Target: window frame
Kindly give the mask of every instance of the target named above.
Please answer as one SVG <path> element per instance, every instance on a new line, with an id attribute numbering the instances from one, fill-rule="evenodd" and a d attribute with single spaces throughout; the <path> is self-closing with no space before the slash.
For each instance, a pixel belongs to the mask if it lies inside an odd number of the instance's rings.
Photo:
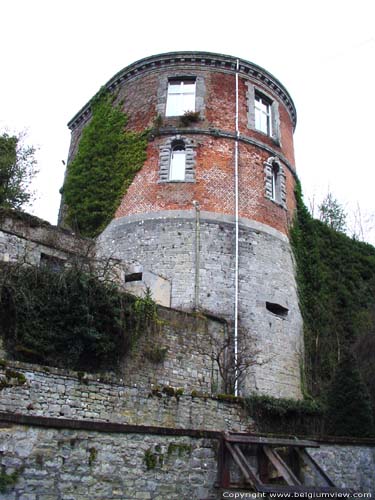
<path id="1" fill-rule="evenodd" d="M 189 137 L 183 136 L 179 134 L 168 138 L 159 146 L 159 176 L 158 183 L 195 183 L 196 153 L 196 142 Z M 185 152 L 185 175 L 184 179 L 173 179 L 170 175 L 170 167 L 173 151 L 177 147 L 182 148 Z"/>
<path id="2" fill-rule="evenodd" d="M 247 89 L 246 98 L 247 96 L 247 125 L 249 129 L 253 130 L 257 133 L 270 138 L 279 146 L 281 146 L 280 124 L 279 107 L 278 101 L 260 86 L 255 86 L 251 81 L 246 81 Z M 269 105 L 269 124 L 267 132 L 256 126 L 256 102 L 257 102 L 256 98 L 259 98 Z"/>
<path id="3" fill-rule="evenodd" d="M 254 101 L 255 126 L 256 130 L 264 133 L 267 135 L 272 137 L 272 123 L 273 119 L 272 108 L 272 101 L 261 93 L 255 89 Z M 263 126 L 264 120 L 265 122 L 265 126 Z"/>
<path id="4" fill-rule="evenodd" d="M 195 77 L 183 77 L 179 78 L 173 77 L 168 79 L 168 83 L 166 101 L 165 116 L 167 117 L 182 116 L 185 112 L 189 111 L 196 112 L 196 105 L 197 83 Z M 185 101 L 189 95 L 193 97 L 194 106 L 191 107 L 185 106 Z M 185 86 L 189 85 L 190 88 L 193 84 L 193 91 L 185 91 Z M 174 104 L 171 96 L 178 96 L 178 99 L 174 99 Z M 173 87 L 177 87 L 178 91 L 173 91 Z"/>
<path id="5" fill-rule="evenodd" d="M 265 186 L 265 197 L 271 201 L 281 206 L 286 209 L 286 181 L 284 169 L 280 160 L 276 157 L 270 157 L 264 162 Z"/>
<path id="6" fill-rule="evenodd" d="M 181 141 L 175 141 L 171 146 L 171 150 L 170 154 L 168 178 L 169 182 L 184 182 L 186 177 L 186 151 L 185 144 Z M 182 166 L 182 160 L 183 162 L 183 169 L 181 168 Z M 181 174 L 182 170 L 183 170 L 183 175 Z M 183 157 L 183 160 L 179 159 Z"/>

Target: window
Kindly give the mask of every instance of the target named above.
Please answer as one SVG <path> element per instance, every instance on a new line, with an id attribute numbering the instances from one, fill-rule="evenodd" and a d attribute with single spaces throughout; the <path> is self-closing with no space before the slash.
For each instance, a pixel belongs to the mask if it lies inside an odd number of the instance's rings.
<path id="1" fill-rule="evenodd" d="M 280 122 L 278 101 L 272 95 L 267 93 L 263 88 L 261 90 L 255 87 L 252 82 L 248 81 L 246 82 L 247 90 L 247 121 L 248 128 L 264 134 L 271 138 L 277 144 L 281 147 L 280 130 Z"/>
<path id="2" fill-rule="evenodd" d="M 179 80 L 170 80 L 168 83 L 168 90 L 166 112 L 166 116 L 181 116 L 187 111 L 195 111 L 195 104 L 196 84 L 195 79 L 183 79 Z"/>
<path id="3" fill-rule="evenodd" d="M 272 313 L 281 317 L 287 317 L 289 310 L 285 307 L 281 305 L 276 303 L 266 302 L 266 309 Z"/>
<path id="4" fill-rule="evenodd" d="M 286 186 L 285 175 L 283 167 L 280 161 L 277 157 L 271 157 L 264 163 L 265 185 L 265 196 L 269 199 L 286 208 Z"/>
<path id="5" fill-rule="evenodd" d="M 261 94 L 255 91 L 255 128 L 260 131 L 272 137 L 272 102 L 267 98 Z"/>
<path id="6" fill-rule="evenodd" d="M 159 164 L 159 178 L 158 183 L 173 182 L 195 182 L 196 152 L 196 142 L 192 139 L 178 134 L 168 138 L 160 145 Z"/>
<path id="7" fill-rule="evenodd" d="M 277 201 L 277 195 L 279 191 L 278 187 L 279 181 L 279 167 L 277 163 L 275 161 L 272 166 L 271 190 L 271 199 L 275 201 Z"/>
<path id="8" fill-rule="evenodd" d="M 170 161 L 169 172 L 169 181 L 181 181 L 185 180 L 186 159 L 186 155 L 185 146 L 181 141 L 172 146 Z"/>
<path id="9" fill-rule="evenodd" d="M 143 273 L 141 272 L 133 272 L 135 273 L 127 274 L 125 276 L 125 283 L 137 281 L 142 281 Z"/>
<path id="10" fill-rule="evenodd" d="M 58 273 L 63 271 L 65 267 L 65 260 L 58 257 L 49 255 L 44 253 L 41 253 L 40 258 L 40 267 L 46 269 L 50 270 L 50 271 Z"/>

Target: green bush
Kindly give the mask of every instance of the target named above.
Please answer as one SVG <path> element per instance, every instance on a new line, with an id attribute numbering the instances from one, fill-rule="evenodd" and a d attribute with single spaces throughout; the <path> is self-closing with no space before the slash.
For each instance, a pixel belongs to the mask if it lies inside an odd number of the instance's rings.
<path id="1" fill-rule="evenodd" d="M 291 234 L 291 240 L 297 264 L 297 279 L 300 305 L 304 321 L 305 358 L 304 363 L 306 385 L 305 390 L 314 397 L 323 397 L 329 387 L 339 361 L 345 351 L 350 350 L 356 354 L 361 373 L 368 385 L 375 410 L 375 385 L 371 381 L 375 380 L 375 368 L 373 350 L 370 346 L 375 346 L 375 248 L 368 244 L 354 240 L 319 221 L 312 218 L 303 202 L 300 184 L 296 188 L 297 211 Z"/>
<path id="2" fill-rule="evenodd" d="M 245 406 L 250 416 L 254 419 L 258 429 L 261 432 L 271 432 L 287 434 L 321 434 L 323 427 L 323 421 L 324 409 L 322 405 L 316 401 L 312 400 L 297 400 L 281 398 L 275 398 L 270 396 L 253 394 L 245 399 Z"/>
<path id="3" fill-rule="evenodd" d="M 77 266 L 59 273 L 53 272 L 47 268 L 37 268 L 26 266 L 3 264 L 1 269 L 0 288 L 0 328 L 4 337 L 5 347 L 16 359 L 60 367 L 90 371 L 104 368 L 109 369 L 115 368 L 120 360 L 133 344 L 144 323 L 141 314 L 135 312 L 135 298 L 119 293 L 114 284 L 101 282 L 94 273 L 86 272 Z"/>
<path id="4" fill-rule="evenodd" d="M 349 352 L 345 352 L 338 366 L 327 396 L 327 403 L 326 432 L 331 435 L 341 436 L 362 437 L 372 436 L 374 431 L 370 400 L 367 389 L 361 379 L 355 358 Z"/>

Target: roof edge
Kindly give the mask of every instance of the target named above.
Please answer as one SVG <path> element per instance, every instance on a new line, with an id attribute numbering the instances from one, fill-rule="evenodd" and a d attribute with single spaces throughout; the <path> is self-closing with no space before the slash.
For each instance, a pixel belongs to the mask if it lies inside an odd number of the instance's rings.
<path id="1" fill-rule="evenodd" d="M 239 73 L 259 81 L 271 89 L 284 103 L 290 115 L 293 125 L 293 129 L 295 129 L 297 120 L 297 112 L 293 101 L 289 93 L 279 80 L 266 70 L 252 62 L 232 56 L 218 53 L 199 51 L 176 51 L 149 56 L 136 61 L 125 67 L 115 74 L 115 75 L 103 86 L 112 92 L 122 82 L 143 72 L 158 68 L 172 67 L 182 63 L 214 68 L 236 72 L 237 60 L 239 63 Z M 74 116 L 68 123 L 68 127 L 72 130 L 89 117 L 91 98 Z"/>

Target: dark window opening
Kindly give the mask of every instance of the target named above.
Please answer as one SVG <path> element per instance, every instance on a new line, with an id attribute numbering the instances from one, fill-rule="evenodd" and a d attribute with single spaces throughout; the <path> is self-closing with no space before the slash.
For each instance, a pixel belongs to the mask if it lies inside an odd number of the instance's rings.
<path id="1" fill-rule="evenodd" d="M 40 261 L 40 267 L 43 268 L 48 269 L 53 272 L 60 272 L 64 269 L 65 265 L 65 260 L 62 259 L 57 257 L 42 253 L 41 252 Z"/>
<path id="2" fill-rule="evenodd" d="M 281 305 L 276 303 L 266 302 L 266 309 L 274 314 L 275 314 L 282 317 L 286 317 L 288 314 L 289 310 Z"/>
<path id="3" fill-rule="evenodd" d="M 126 275 L 125 276 L 125 282 L 128 283 L 126 282 L 142 281 L 142 272 L 137 272 L 139 273 L 134 273 Z"/>

